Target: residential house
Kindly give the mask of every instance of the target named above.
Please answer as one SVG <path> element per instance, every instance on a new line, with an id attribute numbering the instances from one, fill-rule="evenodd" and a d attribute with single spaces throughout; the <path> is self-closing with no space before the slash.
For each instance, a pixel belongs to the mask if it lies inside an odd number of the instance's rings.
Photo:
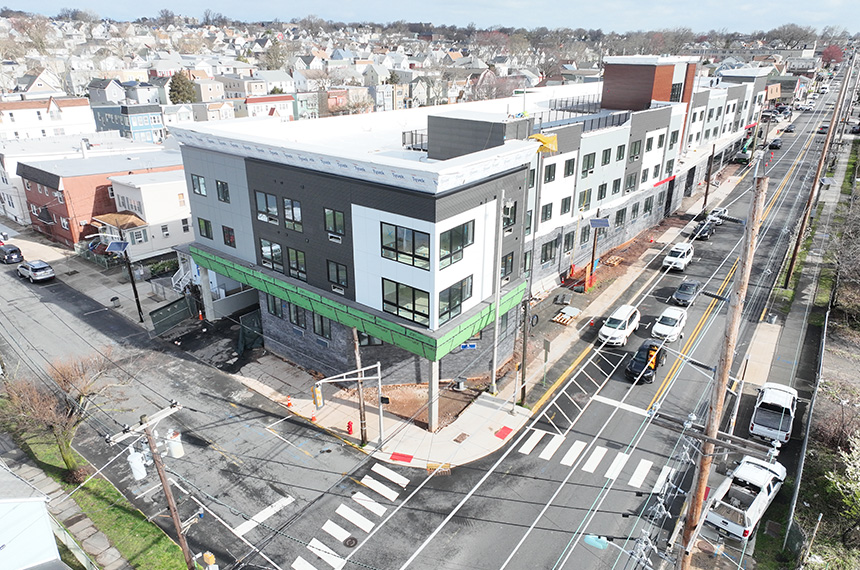
<path id="1" fill-rule="evenodd" d="M 209 121 L 229 120 L 235 118 L 235 112 L 233 103 L 229 101 L 212 101 L 203 103 L 194 103 L 191 105 L 194 117 L 194 121 L 200 121 L 204 122 Z"/>
<path id="2" fill-rule="evenodd" d="M 127 102 L 134 104 L 160 104 L 163 102 L 160 97 L 160 92 L 159 87 L 147 82 L 130 81 L 122 84 L 123 88 L 125 89 Z"/>
<path id="3" fill-rule="evenodd" d="M 236 99 L 241 99 L 247 97 L 263 96 L 268 94 L 267 85 L 266 81 L 262 79 L 256 79 L 252 77 L 235 75 L 216 75 L 213 79 L 220 82 L 224 85 L 224 94 L 225 98 Z"/>
<path id="4" fill-rule="evenodd" d="M 123 137 L 139 142 L 161 142 L 166 134 L 162 120 L 162 111 L 160 105 L 103 105 L 92 108 L 98 131 L 118 130 Z"/>
<path id="5" fill-rule="evenodd" d="M 239 118 L 244 117 L 261 117 L 266 116 L 279 117 L 283 120 L 294 120 L 295 100 L 293 96 L 284 94 L 285 95 L 270 95 L 258 97 L 250 97 L 234 100 L 234 107 L 235 117 Z"/>
<path id="6" fill-rule="evenodd" d="M 109 103 L 121 103 L 125 101 L 126 95 L 125 90 L 118 80 L 113 78 L 109 79 L 94 78 L 90 82 L 87 88 L 91 105 L 95 105 Z"/>
<path id="7" fill-rule="evenodd" d="M 373 65 L 368 65 L 362 73 L 364 80 L 364 86 L 375 86 L 384 84 L 389 80 L 391 73 L 389 69 L 377 64 L 371 64 Z"/>
<path id="8" fill-rule="evenodd" d="M 274 89 L 279 89 L 283 93 L 292 93 L 296 92 L 295 83 L 292 77 L 285 70 L 258 70 L 254 72 L 253 77 L 261 80 L 265 82 L 265 89 L 267 94 L 271 94 Z"/>
<path id="9" fill-rule="evenodd" d="M 67 97 L 68 95 L 63 86 L 61 79 L 54 73 L 46 69 L 40 69 L 24 75 L 18 79 L 15 90 L 18 95 L 24 100 L 55 98 Z"/>
<path id="10" fill-rule="evenodd" d="M 98 227 L 98 240 L 106 245 L 113 241 L 128 241 L 127 252 L 132 262 L 170 254 L 174 247 L 192 242 L 194 235 L 190 228 L 190 211 L 184 172 L 180 169 L 160 172 L 150 172 L 110 177 L 116 212 L 94 215 L 91 225 Z M 216 183 L 220 199 L 230 201 L 229 189 Z"/>
<path id="11" fill-rule="evenodd" d="M 95 131 L 94 115 L 91 109 L 87 98 L 51 98 L 21 101 L 0 102 L 0 140 L 6 140 L 24 138 L 37 138 L 70 134 L 90 133 Z"/>
<path id="12" fill-rule="evenodd" d="M 316 93 L 312 92 L 298 92 L 294 95 L 296 106 L 294 116 L 298 120 L 315 119 L 320 116 L 319 105 L 319 99 Z"/>
<path id="13" fill-rule="evenodd" d="M 187 122 L 193 122 L 194 119 L 192 106 L 189 104 L 179 104 L 175 105 L 162 105 L 163 125 L 169 130 L 171 126 Z"/>
<path id="14" fill-rule="evenodd" d="M 213 79 L 197 79 L 193 80 L 194 98 L 195 102 L 207 102 L 220 100 L 225 98 L 225 85 L 222 81 L 218 81 Z"/>
<path id="15" fill-rule="evenodd" d="M 183 166 L 180 153 L 172 150 L 162 150 L 161 152 L 30 162 L 18 162 L 17 172 L 23 181 L 32 227 L 57 242 L 70 247 L 97 231 L 90 223 L 95 216 L 117 211 L 111 192 L 110 176 L 170 170 L 181 170 Z"/>

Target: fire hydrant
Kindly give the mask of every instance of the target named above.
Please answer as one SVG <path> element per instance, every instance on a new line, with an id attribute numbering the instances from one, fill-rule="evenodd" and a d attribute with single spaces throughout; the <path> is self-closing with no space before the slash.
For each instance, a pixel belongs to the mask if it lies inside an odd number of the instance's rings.
<path id="1" fill-rule="evenodd" d="M 347 431 L 349 435 L 352 435 L 353 433 L 353 423 L 352 421 L 348 421 L 347 426 Z"/>

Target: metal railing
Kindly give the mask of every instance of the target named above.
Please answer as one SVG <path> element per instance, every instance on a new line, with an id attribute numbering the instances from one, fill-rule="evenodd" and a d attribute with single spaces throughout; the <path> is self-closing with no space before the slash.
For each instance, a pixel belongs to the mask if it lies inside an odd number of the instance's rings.
<path id="1" fill-rule="evenodd" d="M 409 150 L 424 151 L 424 152 L 428 151 L 428 133 L 426 129 L 422 129 L 418 130 L 406 131 L 402 133 L 402 146 Z"/>

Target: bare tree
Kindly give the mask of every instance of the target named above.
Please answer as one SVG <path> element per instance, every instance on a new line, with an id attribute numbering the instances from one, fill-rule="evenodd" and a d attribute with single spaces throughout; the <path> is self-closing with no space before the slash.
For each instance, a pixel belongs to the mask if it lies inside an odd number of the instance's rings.
<path id="1" fill-rule="evenodd" d="M 274 38 L 264 54 L 263 59 L 264 64 L 268 70 L 275 70 L 282 69 L 287 61 L 288 57 L 287 51 L 282 43 Z"/>
<path id="2" fill-rule="evenodd" d="M 27 38 L 36 50 L 43 55 L 47 53 L 49 35 L 51 30 L 51 24 L 47 19 L 41 16 L 31 16 L 33 17 L 19 18 L 12 20 L 12 25 L 15 30 Z"/>
<path id="3" fill-rule="evenodd" d="M 4 384 L 6 405 L 0 406 L 0 413 L 5 420 L 26 432 L 35 432 L 51 436 L 57 444 L 60 455 L 67 469 L 67 478 L 73 482 L 87 476 L 82 472 L 72 447 L 72 442 L 79 427 L 87 417 L 93 397 L 104 392 L 111 385 L 103 381 L 104 376 L 112 366 L 109 349 L 102 353 L 54 362 L 48 373 L 50 380 L 44 384 L 32 379 L 21 378 L 9 380 Z"/>
<path id="4" fill-rule="evenodd" d="M 810 43 L 815 40 L 817 36 L 815 28 L 810 26 L 801 26 L 792 23 L 780 26 L 769 31 L 766 36 L 767 40 L 772 42 L 775 41 L 782 43 L 785 47 L 790 49 Z"/>
<path id="5" fill-rule="evenodd" d="M 173 23 L 175 19 L 175 15 L 174 12 L 168 9 L 163 9 L 158 12 L 157 20 L 158 24 L 165 27 Z"/>

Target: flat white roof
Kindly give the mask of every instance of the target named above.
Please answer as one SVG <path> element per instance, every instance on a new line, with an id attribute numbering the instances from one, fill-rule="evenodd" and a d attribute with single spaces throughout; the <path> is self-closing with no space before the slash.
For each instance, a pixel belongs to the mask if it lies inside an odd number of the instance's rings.
<path id="1" fill-rule="evenodd" d="M 185 173 L 183 169 L 158 172 L 148 172 L 136 174 L 110 177 L 108 179 L 114 182 L 137 188 L 149 185 L 181 182 L 185 184 Z"/>
<path id="2" fill-rule="evenodd" d="M 653 55 L 629 55 L 627 56 L 608 56 L 603 59 L 605 64 L 642 65 L 668 65 L 682 63 L 696 63 L 702 60 L 697 56 L 675 56 Z"/>
<path id="3" fill-rule="evenodd" d="M 446 160 L 430 160 L 425 152 L 409 150 L 403 147 L 403 133 L 409 131 L 426 131 L 429 115 L 486 121 L 504 122 L 520 113 L 527 115 L 549 110 L 549 100 L 599 94 L 602 88 L 601 82 L 531 89 L 524 95 L 494 100 L 296 121 L 268 117 L 181 124 L 170 129 L 182 144 L 285 164 L 434 193 L 469 184 L 529 162 L 539 146 L 534 141 L 512 140 L 501 146 Z"/>

